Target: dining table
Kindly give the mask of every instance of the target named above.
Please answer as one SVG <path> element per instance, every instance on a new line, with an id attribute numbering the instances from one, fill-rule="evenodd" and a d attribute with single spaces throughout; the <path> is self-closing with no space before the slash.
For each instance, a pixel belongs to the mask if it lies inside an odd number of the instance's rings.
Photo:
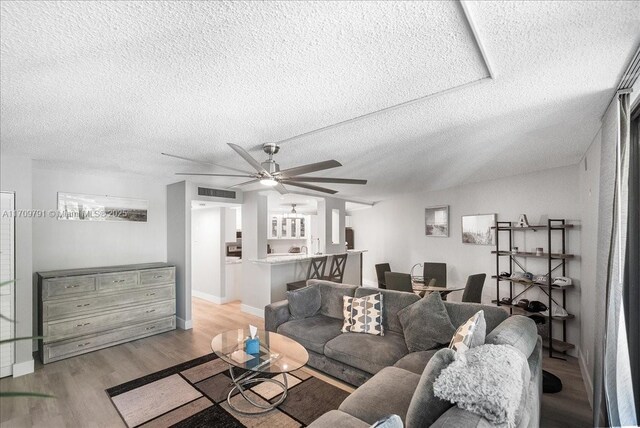
<path id="1" fill-rule="evenodd" d="M 462 291 L 466 288 L 463 286 L 448 286 L 425 285 L 424 279 L 420 277 L 412 277 L 412 286 L 414 293 L 415 293 L 422 297 L 428 293 L 436 292 L 440 293 L 443 300 L 446 300 L 446 297 L 449 293 L 457 291 Z"/>

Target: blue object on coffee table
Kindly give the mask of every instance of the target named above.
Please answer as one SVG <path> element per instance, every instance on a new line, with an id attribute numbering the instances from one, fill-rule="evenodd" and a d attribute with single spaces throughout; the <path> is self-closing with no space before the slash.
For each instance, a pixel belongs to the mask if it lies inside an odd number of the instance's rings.
<path id="1" fill-rule="evenodd" d="M 245 352 L 249 354 L 258 354 L 260 351 L 260 345 L 259 338 L 255 338 L 251 339 L 251 338 L 246 339 L 245 342 Z"/>

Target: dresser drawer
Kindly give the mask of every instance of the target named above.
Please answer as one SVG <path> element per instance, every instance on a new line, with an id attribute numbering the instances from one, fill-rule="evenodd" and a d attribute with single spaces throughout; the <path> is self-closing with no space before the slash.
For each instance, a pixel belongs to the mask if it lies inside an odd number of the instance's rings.
<path id="1" fill-rule="evenodd" d="M 116 291 L 124 289 L 129 289 L 135 287 L 139 284 L 139 279 L 138 272 L 128 272 L 113 274 L 102 275 L 97 277 L 98 285 L 98 290 L 102 292 Z"/>
<path id="2" fill-rule="evenodd" d="M 83 314 L 111 308 L 116 309 L 123 306 L 132 305 L 139 303 L 168 300 L 175 298 L 175 287 L 173 284 L 167 286 L 129 291 L 117 294 L 98 295 L 90 298 L 77 298 L 72 300 L 60 299 L 48 301 L 43 303 L 43 321 L 48 321 L 57 319 L 75 317 Z"/>
<path id="3" fill-rule="evenodd" d="M 77 276 L 75 277 L 69 277 L 50 279 L 44 279 L 42 287 L 42 296 L 43 300 L 74 295 L 82 293 L 96 292 L 96 278 L 93 276 Z"/>
<path id="4" fill-rule="evenodd" d="M 139 272 L 140 278 L 140 284 L 145 285 L 149 285 L 160 284 L 169 282 L 173 282 L 175 278 L 175 268 L 165 268 L 167 269 L 162 269 L 144 270 Z"/>
<path id="5" fill-rule="evenodd" d="M 143 305 L 121 310 L 115 310 L 107 313 L 59 321 L 44 322 L 43 327 L 43 334 L 45 343 L 47 343 L 65 339 L 103 331 L 125 324 L 133 322 L 141 322 L 166 316 L 175 314 L 175 300 Z"/>
<path id="6" fill-rule="evenodd" d="M 100 349 L 159 333 L 175 329 L 175 316 L 170 316 L 159 319 L 117 329 L 101 334 L 88 336 L 51 344 L 45 344 L 43 347 L 43 362 L 46 363 Z"/>

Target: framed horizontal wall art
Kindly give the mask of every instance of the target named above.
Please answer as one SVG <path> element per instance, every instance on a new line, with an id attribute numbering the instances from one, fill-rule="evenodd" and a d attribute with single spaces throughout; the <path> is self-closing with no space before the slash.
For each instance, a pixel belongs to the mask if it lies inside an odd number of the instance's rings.
<path id="1" fill-rule="evenodd" d="M 449 206 L 440 206 L 438 207 L 425 208 L 425 232 L 426 236 L 439 237 L 449 237 Z"/>
<path id="2" fill-rule="evenodd" d="M 148 200 L 117 197 L 97 195 L 92 195 L 58 192 L 58 219 L 63 220 L 92 221 L 140 222 L 147 222 L 148 208 Z"/>
<path id="3" fill-rule="evenodd" d="M 496 218 L 496 214 L 479 214 L 477 215 L 466 215 L 462 216 L 462 242 L 467 244 L 490 245 L 494 245 L 495 241 L 495 233 L 492 227 L 495 226 Z"/>

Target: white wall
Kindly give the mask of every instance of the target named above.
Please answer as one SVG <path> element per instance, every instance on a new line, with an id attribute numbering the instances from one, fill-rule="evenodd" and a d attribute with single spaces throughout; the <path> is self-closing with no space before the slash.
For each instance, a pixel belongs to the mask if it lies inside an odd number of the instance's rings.
<path id="1" fill-rule="evenodd" d="M 39 223 L 41 219 L 33 219 L 19 216 L 16 220 L 15 241 L 16 258 L 15 309 L 15 331 L 16 337 L 32 337 L 34 324 L 33 285 L 33 261 L 32 250 L 37 241 L 33 241 L 33 225 Z M 15 210 L 28 210 L 32 208 L 32 162 L 29 158 L 9 156 L 2 154 L 0 158 L 0 190 L 15 192 Z M 34 368 L 32 354 L 34 344 L 29 340 L 15 342 L 15 358 L 13 370 L 13 375 L 17 376 L 32 372 Z"/>
<path id="2" fill-rule="evenodd" d="M 150 178 L 100 174 L 90 175 L 58 170 L 44 169 L 33 167 L 33 207 L 37 209 L 53 210 L 57 209 L 57 192 L 65 192 L 117 196 L 149 200 L 148 222 L 102 222 L 66 221 L 49 218 L 34 220 L 33 229 L 33 271 L 38 271 L 166 261 L 167 255 L 167 242 L 166 185 Z"/>
<path id="3" fill-rule="evenodd" d="M 591 401 L 593 388 L 592 375 L 594 368 L 594 360 L 593 356 L 595 340 L 596 322 L 595 312 L 597 293 L 596 279 L 598 218 L 601 140 L 601 132 L 599 132 L 580 165 L 579 169 L 580 195 L 580 209 L 582 214 L 581 265 L 581 313 L 587 315 L 581 318 L 581 339 L 580 362 L 589 400 Z"/>
<path id="4" fill-rule="evenodd" d="M 224 281 L 224 241 L 223 236 L 225 229 L 223 208 L 203 208 L 201 209 L 192 209 L 192 227 L 191 231 L 192 247 L 192 294 L 197 297 L 201 297 L 210 300 L 218 299 L 218 304 L 225 296 Z"/>
<path id="5" fill-rule="evenodd" d="M 377 204 L 372 208 L 353 212 L 352 221 L 355 237 L 355 248 L 369 250 L 364 255 L 364 284 L 375 286 L 377 282 L 374 264 L 389 262 L 393 271 L 409 272 L 413 264 L 426 261 L 447 263 L 448 284 L 465 286 L 467 275 L 484 272 L 488 276 L 483 293 L 483 302 L 488 303 L 495 298 L 496 290 L 495 280 L 489 279 L 495 272 L 496 257 L 490 253 L 493 247 L 461 243 L 461 216 L 470 214 L 497 213 L 500 221 L 517 221 L 520 214 L 527 214 L 530 223 L 546 222 L 547 218 L 566 218 L 570 223 L 579 224 L 581 217 L 579 202 L 578 166 L 576 165 L 437 191 L 401 195 Z M 446 238 L 426 237 L 424 229 L 425 207 L 450 205 L 450 236 Z M 576 289 L 568 293 L 568 310 L 580 319 L 580 258 L 570 263 L 567 274 L 576 281 Z M 527 250 L 540 246 L 546 247 L 546 231 L 520 232 L 515 245 Z M 567 235 L 568 253 L 580 254 L 581 230 L 577 229 Z M 546 269 L 544 259 L 524 259 L 524 266 L 533 273 L 544 273 Z M 579 321 L 568 322 L 568 341 L 579 344 L 580 334 Z M 544 300 L 540 294 L 528 294 L 526 298 Z M 461 299 L 461 293 L 452 293 L 450 298 L 455 301 Z M 502 269 L 509 270 L 506 259 Z M 505 282 L 501 290 L 507 290 Z"/>

